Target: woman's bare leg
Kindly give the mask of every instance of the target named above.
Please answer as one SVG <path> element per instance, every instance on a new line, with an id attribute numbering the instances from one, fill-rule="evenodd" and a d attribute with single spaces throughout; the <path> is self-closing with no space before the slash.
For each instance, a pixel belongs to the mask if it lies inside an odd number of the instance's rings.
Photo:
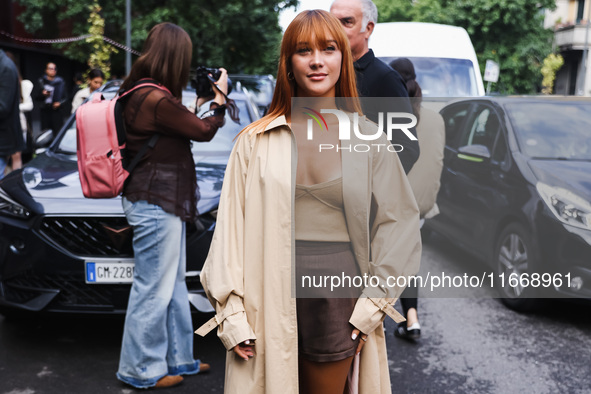
<path id="1" fill-rule="evenodd" d="M 299 366 L 299 372 L 300 394 L 343 394 L 346 386 L 347 378 L 352 362 L 353 356 L 343 360 L 332 362 L 315 362 L 306 360 L 300 357 Z"/>

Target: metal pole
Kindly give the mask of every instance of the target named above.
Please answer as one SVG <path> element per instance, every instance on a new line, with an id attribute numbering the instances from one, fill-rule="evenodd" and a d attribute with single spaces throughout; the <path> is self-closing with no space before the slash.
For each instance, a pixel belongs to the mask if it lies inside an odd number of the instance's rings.
<path id="1" fill-rule="evenodd" d="M 588 46 L 589 40 L 589 36 L 591 13 L 591 4 L 587 4 L 587 20 L 585 32 L 585 42 L 583 50 L 582 61 L 582 75 L 579 86 L 578 93 L 583 96 L 585 95 L 585 88 L 587 68 Z"/>
<path id="2" fill-rule="evenodd" d="M 131 3 L 130 5 L 131 0 L 126 0 L 126 46 L 131 49 Z M 126 59 L 125 63 L 126 69 L 126 75 L 129 75 L 131 68 L 131 52 L 126 51 Z"/>

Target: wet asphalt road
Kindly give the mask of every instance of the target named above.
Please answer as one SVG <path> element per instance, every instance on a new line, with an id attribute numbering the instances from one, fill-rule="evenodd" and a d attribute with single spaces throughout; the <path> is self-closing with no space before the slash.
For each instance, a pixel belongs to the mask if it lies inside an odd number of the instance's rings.
<path id="1" fill-rule="evenodd" d="M 422 339 L 413 343 L 393 337 L 394 324 L 390 321 L 386 323 L 390 368 L 393 392 L 416 393 L 591 393 L 591 306 L 552 300 L 545 301 L 538 313 L 521 314 L 508 310 L 497 299 L 481 298 L 424 298 L 419 301 L 419 312 L 422 328 Z M 0 394 L 140 393 L 115 379 L 123 324 L 122 318 L 77 318 L 58 316 L 33 319 L 6 319 L 0 315 Z M 212 372 L 186 378 L 181 386 L 157 392 L 164 393 L 223 393 L 223 373 L 226 351 L 213 333 L 205 338 L 195 337 L 195 355 L 212 364 Z M 422 271 L 443 270 L 447 273 L 480 273 L 484 268 L 474 259 L 435 235 L 424 245 Z M 199 318 L 194 321 L 195 327 L 206 318 Z"/>

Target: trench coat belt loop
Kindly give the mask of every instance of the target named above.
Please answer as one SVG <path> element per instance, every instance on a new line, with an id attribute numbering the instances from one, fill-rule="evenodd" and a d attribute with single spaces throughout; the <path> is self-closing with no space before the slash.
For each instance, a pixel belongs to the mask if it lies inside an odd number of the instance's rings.
<path id="1" fill-rule="evenodd" d="M 372 300 L 380 310 L 381 310 L 393 320 L 397 323 L 405 322 L 406 320 L 397 310 L 392 307 L 398 299 L 394 299 L 390 304 L 386 299 L 382 298 L 376 299 L 372 298 Z"/>
<path id="2" fill-rule="evenodd" d="M 205 323 L 195 331 L 195 334 L 202 336 L 202 337 L 206 335 L 210 332 L 220 324 L 228 317 L 237 313 L 244 312 L 245 310 L 243 306 L 235 306 L 232 308 L 226 308 L 221 312 L 217 314 Z"/>

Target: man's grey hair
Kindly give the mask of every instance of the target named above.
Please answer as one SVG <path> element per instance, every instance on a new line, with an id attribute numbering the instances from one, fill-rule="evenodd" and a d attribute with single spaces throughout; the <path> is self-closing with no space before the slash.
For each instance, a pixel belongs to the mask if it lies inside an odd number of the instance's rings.
<path id="1" fill-rule="evenodd" d="M 365 32 L 367 25 L 370 21 L 377 25 L 378 15 L 378 11 L 376 6 L 372 0 L 359 0 L 361 5 L 362 13 L 363 17 L 362 22 L 362 30 L 359 32 Z"/>

